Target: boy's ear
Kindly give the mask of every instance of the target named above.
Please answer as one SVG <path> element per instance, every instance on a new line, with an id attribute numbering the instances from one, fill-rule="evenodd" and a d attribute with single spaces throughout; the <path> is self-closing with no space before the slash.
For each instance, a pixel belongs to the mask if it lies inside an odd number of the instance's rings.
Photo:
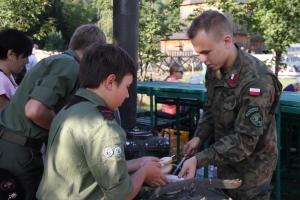
<path id="1" fill-rule="evenodd" d="M 111 74 L 105 79 L 104 84 L 105 88 L 109 90 L 111 90 L 114 82 L 116 79 L 116 78 L 115 74 Z"/>

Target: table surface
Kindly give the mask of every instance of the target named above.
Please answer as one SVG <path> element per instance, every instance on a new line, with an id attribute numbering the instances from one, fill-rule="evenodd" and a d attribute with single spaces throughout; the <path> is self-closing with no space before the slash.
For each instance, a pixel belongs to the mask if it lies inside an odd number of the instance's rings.
<path id="1" fill-rule="evenodd" d="M 200 96 L 197 98 L 204 100 L 205 97 L 206 99 L 206 89 L 204 85 L 202 84 L 196 84 L 177 82 L 155 81 L 147 81 L 141 82 L 141 81 L 137 83 L 137 89 L 138 93 L 142 93 L 149 94 L 150 92 L 154 93 L 152 95 L 167 93 L 167 95 L 176 95 L 180 97 L 184 98 L 183 94 L 189 95 L 190 94 L 197 94 Z M 280 105 L 283 106 L 299 107 L 300 109 L 300 93 L 294 92 L 289 92 L 283 91 L 281 96 L 280 99 Z"/>
<path id="2" fill-rule="evenodd" d="M 280 104 L 283 106 L 287 106 L 300 107 L 300 93 L 296 92 L 289 92 L 283 91 L 281 96 L 280 99 Z"/>

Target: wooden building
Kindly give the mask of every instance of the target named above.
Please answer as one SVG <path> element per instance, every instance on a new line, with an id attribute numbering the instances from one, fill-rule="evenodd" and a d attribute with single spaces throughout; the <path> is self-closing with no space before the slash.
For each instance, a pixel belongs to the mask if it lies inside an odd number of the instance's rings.
<path id="1" fill-rule="evenodd" d="M 192 45 L 186 34 L 187 28 L 189 27 L 185 27 L 181 32 L 174 33 L 167 39 L 161 41 L 161 50 L 169 56 L 184 56 L 195 55 Z M 248 50 L 255 53 L 260 53 L 265 50 L 264 43 L 262 37 L 255 35 L 249 35 L 245 32 L 245 28 L 241 27 L 242 26 L 233 22 L 234 38 L 235 43 L 239 45 L 242 49 Z M 215 7 L 211 7 L 207 4 L 205 0 L 184 0 L 180 7 L 180 16 L 183 20 L 187 19 L 190 14 L 192 14 L 195 10 L 199 10 L 216 9 Z M 232 15 L 225 13 L 228 18 L 232 19 Z M 246 0 L 239 0 L 242 2 L 246 2 Z"/>

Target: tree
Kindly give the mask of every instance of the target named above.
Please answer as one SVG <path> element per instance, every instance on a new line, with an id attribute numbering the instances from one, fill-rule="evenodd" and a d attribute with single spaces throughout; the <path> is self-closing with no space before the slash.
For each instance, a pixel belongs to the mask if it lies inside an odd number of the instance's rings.
<path id="1" fill-rule="evenodd" d="M 44 30 L 46 26 L 47 27 L 52 26 L 52 20 L 47 18 L 42 18 L 48 8 L 51 7 L 51 2 L 47 0 L 0 0 L 0 23 L 1 28 L 16 28 L 23 31 L 28 33 L 33 36 L 34 39 L 40 39 L 42 35 L 39 35 L 40 28 L 44 25 Z"/>
<path id="2" fill-rule="evenodd" d="M 96 3 L 97 12 L 99 20 L 97 23 L 101 28 L 107 37 L 107 40 L 111 42 L 112 42 L 113 34 L 113 0 L 96 0 L 95 5 Z"/>
<path id="3" fill-rule="evenodd" d="M 165 55 L 161 52 L 160 47 L 160 40 L 168 38 L 170 34 L 179 30 L 182 24 L 179 18 L 179 6 L 182 0 L 140 0 L 139 35 L 139 50 L 138 54 L 140 69 L 139 78 L 144 80 L 148 78 L 147 75 L 148 68 L 151 63 L 155 63 L 161 60 Z M 112 41 L 112 7 L 113 9 L 112 1 L 108 0 L 96 0 L 96 6 L 98 10 L 98 16 L 100 19 L 98 23 L 107 36 L 108 40 Z"/>
<path id="4" fill-rule="evenodd" d="M 246 1 L 226 0 L 210 0 L 210 3 L 216 6 L 220 9 L 224 11 L 232 14 L 234 19 L 237 23 L 245 25 L 254 33 L 259 33 L 264 39 L 266 46 L 271 50 L 275 51 L 275 74 L 277 75 L 280 68 L 280 64 L 282 55 L 286 52 L 287 48 L 294 42 L 299 41 L 300 23 L 300 0 L 249 0 L 244 3 L 242 3 Z"/>
<path id="5" fill-rule="evenodd" d="M 148 68 L 151 63 L 156 63 L 162 59 L 165 55 L 161 52 L 160 47 L 160 40 L 168 38 L 170 34 L 180 30 L 182 24 L 179 18 L 179 6 L 182 0 L 170 0 L 166 1 L 160 0 L 154 1 L 144 0 L 140 0 L 140 8 L 139 31 L 139 50 L 138 55 L 139 59 L 140 71 L 139 78 L 143 80 L 148 79 L 147 74 Z"/>

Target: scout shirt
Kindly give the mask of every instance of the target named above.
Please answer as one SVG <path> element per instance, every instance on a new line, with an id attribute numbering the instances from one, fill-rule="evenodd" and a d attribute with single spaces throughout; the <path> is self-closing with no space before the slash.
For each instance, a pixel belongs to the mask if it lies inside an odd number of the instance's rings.
<path id="1" fill-rule="evenodd" d="M 73 200 L 77 199 L 84 200 L 106 199 L 117 200 L 127 199 L 132 190 L 132 183 L 127 168 L 124 152 L 126 137 L 125 133 L 114 118 L 113 112 L 106 108 L 103 100 L 94 93 L 88 90 L 80 88 L 75 94 L 80 98 L 86 99 L 73 105 L 67 106 L 62 109 L 55 118 L 50 129 L 45 169 L 37 194 L 38 199 L 61 200 L 69 199 Z"/>
<path id="2" fill-rule="evenodd" d="M 228 179 L 240 178 L 243 182 L 241 189 L 256 186 L 267 181 L 272 175 L 275 168 L 277 155 L 276 138 L 276 130 L 274 113 L 281 91 L 281 84 L 269 69 L 260 61 L 254 57 L 238 49 L 238 54 L 233 66 L 227 74 L 223 74 L 222 79 L 217 79 L 215 71 L 211 69 L 207 71 L 206 78 L 206 83 L 208 100 L 205 105 L 203 118 L 199 123 L 195 135 L 204 141 L 211 135 L 215 142 L 208 148 L 196 154 L 198 165 L 203 166 L 207 164 L 211 164 L 218 165 L 218 177 Z"/>
<path id="3" fill-rule="evenodd" d="M 62 54 L 51 56 L 42 60 L 33 68 L 27 73 L 18 88 L 15 94 L 8 105 L 0 113 L 0 128 L 3 127 L 17 134 L 36 139 L 46 140 L 48 136 L 48 130 L 42 128 L 38 126 L 25 116 L 24 108 L 29 98 L 32 98 L 39 101 L 47 106 L 57 112 L 61 109 L 68 96 L 75 93 L 79 86 L 78 78 L 79 68 L 79 63 L 75 56 L 75 51 L 69 50 Z"/>

